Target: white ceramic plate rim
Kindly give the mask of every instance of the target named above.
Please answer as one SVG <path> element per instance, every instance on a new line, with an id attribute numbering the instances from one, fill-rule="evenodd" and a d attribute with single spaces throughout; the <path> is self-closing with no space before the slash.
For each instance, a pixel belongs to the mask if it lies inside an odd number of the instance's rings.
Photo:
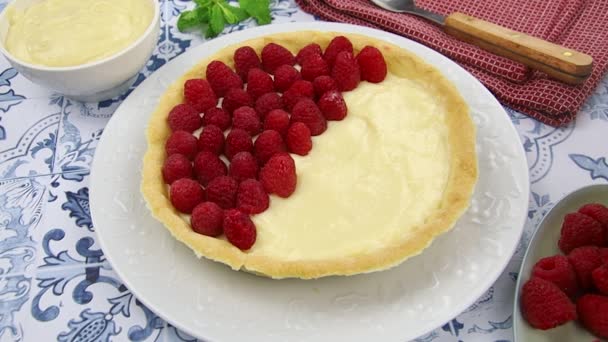
<path id="1" fill-rule="evenodd" d="M 92 166 L 90 203 L 93 220 L 100 220 L 102 213 L 99 209 L 100 202 L 97 198 L 103 187 L 97 184 L 103 184 L 103 164 L 98 156 L 109 153 L 105 151 L 112 129 L 117 129 L 117 121 L 125 119 L 128 115 L 125 111 L 126 105 L 145 95 L 142 90 L 147 82 L 157 81 L 169 64 L 177 62 L 192 65 L 197 61 L 225 46 L 267 34 L 305 30 L 316 30 L 363 34 L 394 43 L 417 53 L 430 63 L 436 65 L 440 61 L 449 67 L 449 73 L 445 73 L 446 77 L 452 80 L 458 78 L 470 88 L 474 90 L 477 96 L 487 101 L 488 110 L 494 114 L 500 113 L 505 118 L 489 118 L 489 120 L 502 120 L 505 127 L 500 128 L 506 130 L 505 134 L 518 142 L 514 152 L 516 161 L 513 172 L 518 181 L 524 180 L 519 191 L 526 196 L 520 200 L 527 202 L 523 209 L 515 213 L 517 223 L 513 229 L 511 237 L 514 242 L 509 246 L 505 246 L 505 255 L 492 271 L 481 279 L 475 293 L 467 293 L 464 300 L 435 316 L 432 325 L 427 324 L 424 329 L 406 338 L 413 338 L 428 332 L 453 318 L 472 304 L 494 283 L 509 261 L 521 236 L 526 216 L 529 190 L 528 171 L 523 150 L 518 135 L 501 105 L 483 85 L 465 70 L 439 53 L 411 40 L 379 30 L 347 24 L 312 22 L 314 23 L 294 23 L 264 26 L 245 30 L 217 38 L 185 53 L 158 70 L 144 81 L 123 103 L 116 111 L 107 126 L 106 132 L 102 137 Z M 188 325 L 174 319 L 157 300 L 146 295 L 146 289 L 133 286 L 123 260 L 114 257 L 111 252 L 110 243 L 104 235 L 104 226 L 95 224 L 99 242 L 112 266 L 128 288 L 149 308 L 176 327 L 194 336 L 207 339 Z M 403 332 L 402 336 L 393 336 L 397 340 L 401 340 L 410 332 Z M 171 76 L 177 78 L 179 74 Z"/>

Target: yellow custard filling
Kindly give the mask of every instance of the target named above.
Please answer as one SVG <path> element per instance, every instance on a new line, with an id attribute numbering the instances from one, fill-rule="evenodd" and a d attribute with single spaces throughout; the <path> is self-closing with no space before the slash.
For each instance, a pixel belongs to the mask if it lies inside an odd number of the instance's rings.
<path id="1" fill-rule="evenodd" d="M 354 90 L 343 94 L 348 106 L 348 116 L 342 121 L 329 122 L 327 132 L 313 138 L 313 150 L 306 156 L 294 156 L 298 179 L 296 191 L 289 198 L 283 199 L 273 195 L 268 210 L 252 217 L 258 231 L 256 243 L 248 253 L 253 256 L 271 255 L 284 261 L 317 260 L 369 252 L 386 247 L 392 241 L 399 241 L 439 207 L 449 175 L 449 160 L 445 119 L 445 108 L 419 83 L 389 74 L 381 84 L 363 82 Z"/>
<path id="2" fill-rule="evenodd" d="M 123 50 L 140 37 L 150 24 L 154 15 L 154 10 L 151 0 L 44 0 L 24 9 L 8 8 L 9 27 L 5 43 L 7 50 L 18 59 L 33 64 L 55 67 L 63 67 L 79 65 L 103 59 Z"/>

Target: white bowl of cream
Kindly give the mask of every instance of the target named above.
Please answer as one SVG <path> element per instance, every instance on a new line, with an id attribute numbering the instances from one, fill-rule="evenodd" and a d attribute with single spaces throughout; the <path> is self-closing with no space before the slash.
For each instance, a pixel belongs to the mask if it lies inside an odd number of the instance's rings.
<path id="1" fill-rule="evenodd" d="M 0 50 L 14 68 L 31 81 L 77 100 L 88 101 L 98 101 L 111 98 L 124 92 L 132 83 L 139 70 L 146 64 L 157 42 L 159 31 L 160 6 L 157 0 L 13 0 L 0 15 Z"/>

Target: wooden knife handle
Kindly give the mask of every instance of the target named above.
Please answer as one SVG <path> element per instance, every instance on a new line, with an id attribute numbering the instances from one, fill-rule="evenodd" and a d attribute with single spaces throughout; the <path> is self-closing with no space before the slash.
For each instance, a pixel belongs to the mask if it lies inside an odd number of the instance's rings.
<path id="1" fill-rule="evenodd" d="M 457 12 L 450 15 L 445 19 L 445 31 L 451 35 L 496 54 L 518 61 L 530 67 L 544 72 L 550 76 L 570 84 L 581 84 L 591 74 L 593 61 L 591 56 L 520 32 L 514 31 L 498 25 Z"/>

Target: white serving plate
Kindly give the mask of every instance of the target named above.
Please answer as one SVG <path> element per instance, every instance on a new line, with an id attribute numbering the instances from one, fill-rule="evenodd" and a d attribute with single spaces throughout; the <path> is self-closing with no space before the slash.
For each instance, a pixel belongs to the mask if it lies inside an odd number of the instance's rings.
<path id="1" fill-rule="evenodd" d="M 248 29 L 212 40 L 183 54 L 161 68 L 140 85 L 119 107 L 108 124 L 98 146 L 92 168 L 90 206 L 98 238 L 107 258 L 126 285 L 145 305 L 172 324 L 190 334 L 207 341 L 401 341 L 413 339 L 442 325 L 466 309 L 492 285 L 507 264 L 520 238 L 527 212 L 529 188 L 528 170 L 521 142 L 504 109 L 485 87 L 457 64 L 423 45 L 393 34 L 360 26 L 332 23 L 291 23 Z M 273 280 L 241 272 L 236 272 L 221 264 L 197 258 L 188 248 L 175 240 L 161 224 L 152 218 L 139 191 L 141 162 L 146 146 L 144 131 L 149 117 L 166 87 L 197 62 L 225 46 L 268 34 L 312 29 L 368 35 L 396 44 L 418 55 L 444 73 L 457 87 L 470 107 L 477 127 L 480 176 L 470 208 L 451 231 L 435 240 L 431 246 L 420 255 L 391 270 L 350 277 L 330 277 L 317 280 Z"/>

